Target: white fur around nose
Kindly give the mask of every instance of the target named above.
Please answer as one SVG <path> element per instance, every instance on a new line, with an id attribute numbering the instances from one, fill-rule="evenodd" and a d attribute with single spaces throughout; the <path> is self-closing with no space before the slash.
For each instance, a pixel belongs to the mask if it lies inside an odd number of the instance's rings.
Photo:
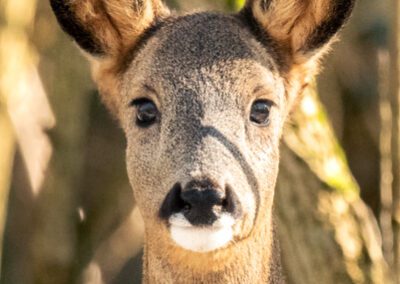
<path id="1" fill-rule="evenodd" d="M 172 239 L 180 246 L 185 249 L 196 252 L 209 252 L 226 246 L 233 238 L 233 231 L 232 227 L 234 224 L 234 219 L 228 214 L 224 214 L 217 220 L 216 220 L 212 226 L 202 227 L 191 225 L 181 213 L 179 213 L 171 216 L 169 220 L 170 224 L 170 231 Z"/>

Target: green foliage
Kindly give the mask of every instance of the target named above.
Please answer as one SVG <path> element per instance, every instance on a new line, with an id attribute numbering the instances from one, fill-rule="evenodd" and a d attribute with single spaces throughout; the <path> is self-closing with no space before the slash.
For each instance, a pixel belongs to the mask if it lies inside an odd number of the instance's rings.
<path id="1" fill-rule="evenodd" d="M 168 7 L 175 9 L 179 9 L 180 7 L 179 3 L 178 2 L 180 1 L 174 0 L 168 0 L 164 2 L 168 5 Z"/>
<path id="2" fill-rule="evenodd" d="M 229 10 L 236 11 L 240 10 L 244 5 L 245 4 L 245 0 L 226 0 L 227 6 Z"/>

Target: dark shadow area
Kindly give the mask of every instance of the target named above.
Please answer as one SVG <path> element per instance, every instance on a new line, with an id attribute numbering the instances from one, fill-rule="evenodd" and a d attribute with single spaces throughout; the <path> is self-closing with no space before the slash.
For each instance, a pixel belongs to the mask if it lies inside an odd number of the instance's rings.
<path id="1" fill-rule="evenodd" d="M 96 250 L 102 241 L 106 240 L 124 221 L 128 217 L 134 206 L 134 197 L 127 177 L 125 161 L 125 139 L 122 131 L 111 117 L 99 99 L 97 92 L 93 92 L 90 99 L 89 110 L 89 114 L 90 120 L 84 148 L 84 162 L 83 173 L 80 188 L 80 205 L 85 214 L 85 218 L 79 227 L 79 246 L 77 250 L 79 254 L 79 261 L 75 268 L 79 270 L 84 269 L 91 260 Z"/>
<path id="2" fill-rule="evenodd" d="M 125 265 L 119 274 L 116 278 L 111 284 L 124 284 L 128 283 L 137 284 L 141 284 L 142 278 L 142 272 L 143 264 L 142 266 L 143 251 L 140 253 L 135 257 L 130 259 Z"/>
<path id="3" fill-rule="evenodd" d="M 17 150 L 14 163 L 13 172 L 12 184 L 9 197 L 7 214 L 4 237 L 1 282 L 3 284 L 28 284 L 33 283 L 32 274 L 32 262 L 31 247 L 34 219 L 34 198 L 25 165 L 19 150 Z"/>

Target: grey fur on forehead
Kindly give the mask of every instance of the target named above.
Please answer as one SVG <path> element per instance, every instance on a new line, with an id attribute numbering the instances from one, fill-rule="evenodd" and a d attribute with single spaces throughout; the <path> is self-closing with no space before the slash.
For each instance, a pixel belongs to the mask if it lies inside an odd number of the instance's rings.
<path id="1" fill-rule="evenodd" d="M 183 71 L 189 71 L 193 69 L 210 67 L 218 63 L 241 59 L 253 60 L 263 65 L 272 71 L 278 70 L 274 58 L 278 56 L 274 51 L 272 41 L 270 48 L 260 43 L 257 39 L 251 32 L 248 24 L 239 15 L 229 15 L 207 12 L 203 12 L 166 20 L 152 37 L 157 38 L 160 42 L 154 55 L 156 66 L 162 66 L 164 70 L 169 69 L 176 70 L 177 67 Z"/>

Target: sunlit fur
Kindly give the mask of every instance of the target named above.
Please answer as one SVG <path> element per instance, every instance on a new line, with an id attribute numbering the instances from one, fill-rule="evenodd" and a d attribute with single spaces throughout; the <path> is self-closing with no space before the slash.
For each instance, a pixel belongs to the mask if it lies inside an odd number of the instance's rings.
<path id="1" fill-rule="evenodd" d="M 349 16 L 355 0 L 248 0 L 241 13 L 228 15 L 206 12 L 181 16 L 171 15 L 160 0 L 73 0 L 50 0 L 61 26 L 71 35 L 88 56 L 92 65 L 93 75 L 105 103 L 123 128 L 127 141 L 127 170 L 136 201 L 145 223 L 144 270 L 144 283 L 283 283 L 278 243 L 275 237 L 273 210 L 274 191 L 279 167 L 279 144 L 285 122 L 299 96 L 317 72 L 320 57 L 325 53 L 336 34 Z M 191 180 L 211 179 L 223 195 L 227 187 L 234 192 L 242 209 L 241 216 L 224 215 L 211 226 L 197 227 L 190 225 L 182 215 L 177 213 L 168 220 L 160 218 L 159 211 L 167 195 L 177 183 L 184 189 Z M 144 129 L 136 124 L 137 111 L 131 102 L 141 98 L 152 100 L 161 113 L 156 123 Z M 252 105 L 256 99 L 265 99 L 273 102 L 269 117 L 269 124 L 261 126 L 250 121 L 249 114 Z"/>
<path id="2" fill-rule="evenodd" d="M 92 32 L 93 36 L 100 42 L 105 52 L 105 57 L 115 56 L 116 57 L 120 56 L 126 49 L 134 44 L 144 30 L 150 26 L 156 17 L 162 17 L 168 15 L 168 11 L 160 1 L 122 0 L 109 0 L 105 1 L 95 0 L 76 0 L 71 2 L 72 8 L 77 18 L 84 27 Z"/>

